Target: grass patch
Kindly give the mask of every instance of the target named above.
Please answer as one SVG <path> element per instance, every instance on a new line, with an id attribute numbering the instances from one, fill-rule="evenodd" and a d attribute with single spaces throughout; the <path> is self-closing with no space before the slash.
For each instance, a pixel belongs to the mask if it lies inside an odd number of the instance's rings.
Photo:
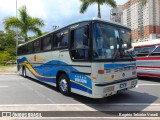
<path id="1" fill-rule="evenodd" d="M 0 65 L 0 70 L 2 68 L 6 68 L 15 67 L 17 65 L 13 64 L 15 65 Z"/>

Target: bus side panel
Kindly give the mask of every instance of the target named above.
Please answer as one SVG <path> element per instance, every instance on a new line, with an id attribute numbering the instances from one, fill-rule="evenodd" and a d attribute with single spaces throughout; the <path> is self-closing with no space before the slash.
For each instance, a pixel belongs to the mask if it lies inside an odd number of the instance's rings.
<path id="1" fill-rule="evenodd" d="M 69 77 L 71 85 L 71 92 L 90 97 L 92 97 L 92 87 L 91 70 L 91 63 L 89 62 L 75 62 L 71 60 L 70 55 L 68 50 L 61 50 L 63 51 L 59 51 L 59 53 L 55 54 L 57 53 L 52 53 L 54 57 L 55 56 L 58 55 L 58 58 L 61 62 L 66 63 L 66 66 L 62 66 L 60 64 L 58 70 L 61 70 L 66 72 Z"/>
<path id="2" fill-rule="evenodd" d="M 26 66 L 27 70 L 27 76 L 34 78 L 41 81 L 46 82 L 50 84 L 56 85 L 56 76 L 58 71 L 64 71 L 69 77 L 71 84 L 71 92 L 77 93 L 83 95 L 91 97 L 92 95 L 92 81 L 89 73 L 91 73 L 91 63 L 87 63 L 73 62 L 69 59 L 69 52 L 64 52 L 64 57 L 63 59 L 61 54 L 59 59 L 59 53 L 62 54 L 62 52 L 56 51 L 53 52 L 43 53 L 30 55 L 24 57 L 20 57 L 18 61 L 22 64 Z M 49 54 L 51 53 L 51 55 Z M 68 64 L 69 63 L 71 64 Z"/>
<path id="3" fill-rule="evenodd" d="M 160 78 L 160 56 L 150 56 L 148 57 L 138 57 L 136 58 L 137 62 L 136 60 L 137 64 L 137 75 L 139 76 L 154 77 Z"/>

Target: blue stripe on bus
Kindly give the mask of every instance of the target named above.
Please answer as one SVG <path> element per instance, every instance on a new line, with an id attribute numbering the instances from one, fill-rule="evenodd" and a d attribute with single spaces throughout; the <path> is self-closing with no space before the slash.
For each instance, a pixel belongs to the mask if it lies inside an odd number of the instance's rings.
<path id="1" fill-rule="evenodd" d="M 21 59 L 17 59 L 18 63 L 23 64 L 25 62 L 31 66 L 33 70 L 39 74 L 39 76 L 34 74 L 31 70 L 30 70 L 33 75 L 39 80 L 45 82 L 49 82 L 56 83 L 56 79 L 55 77 L 58 71 L 61 70 L 65 71 L 68 75 L 70 79 L 71 80 L 75 81 L 75 76 L 85 77 L 86 82 L 85 83 L 77 82 L 78 81 L 74 82 L 74 84 L 75 86 L 72 85 L 71 87 L 74 87 L 75 89 L 79 89 L 85 92 L 87 92 L 91 94 L 92 94 L 92 83 L 90 78 L 83 74 L 77 74 L 79 75 L 69 72 L 72 71 L 78 72 L 79 71 L 74 68 L 75 67 L 69 66 L 64 66 L 62 65 L 67 65 L 67 63 L 63 63 L 65 62 L 55 60 L 51 61 L 39 66 L 33 66 L 29 64 L 28 60 L 24 57 Z"/>
<path id="2" fill-rule="evenodd" d="M 92 94 L 92 90 L 89 89 L 85 87 L 80 85 L 81 84 L 76 84 L 75 82 L 71 82 L 71 88 L 74 88 L 88 93 Z"/>
<path id="3" fill-rule="evenodd" d="M 125 67 L 130 65 L 134 65 L 134 66 L 137 64 L 133 63 L 131 64 L 105 64 L 104 67 L 106 69 L 111 69 Z"/>

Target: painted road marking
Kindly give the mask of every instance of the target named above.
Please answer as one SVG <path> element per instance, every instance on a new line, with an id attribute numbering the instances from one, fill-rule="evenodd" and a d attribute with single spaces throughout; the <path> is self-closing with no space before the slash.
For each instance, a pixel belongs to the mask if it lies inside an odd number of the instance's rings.
<path id="1" fill-rule="evenodd" d="M 138 84 L 138 86 L 160 86 L 160 84 Z"/>
<path id="2" fill-rule="evenodd" d="M 7 104 L 3 105 L 0 105 L 0 107 L 20 107 L 25 106 L 23 107 L 36 106 L 69 106 L 67 105 L 72 106 L 85 106 L 89 105 L 98 106 L 125 106 L 123 105 L 128 106 L 136 106 L 134 105 L 139 106 L 160 106 L 160 104 L 156 103 L 151 104 L 145 103 L 117 103 L 113 104 L 16 104 L 8 105 L 10 104 L 6 105 Z"/>
<path id="3" fill-rule="evenodd" d="M 0 86 L 0 88 L 5 88 L 9 86 L 7 86 Z"/>

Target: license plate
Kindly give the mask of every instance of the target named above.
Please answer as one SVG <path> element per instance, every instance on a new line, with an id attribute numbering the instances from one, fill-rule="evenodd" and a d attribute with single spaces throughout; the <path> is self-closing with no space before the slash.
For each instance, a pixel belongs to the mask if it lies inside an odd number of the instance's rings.
<path id="1" fill-rule="evenodd" d="M 125 88 L 127 86 L 127 82 L 123 83 L 121 83 L 120 86 L 120 88 Z"/>

